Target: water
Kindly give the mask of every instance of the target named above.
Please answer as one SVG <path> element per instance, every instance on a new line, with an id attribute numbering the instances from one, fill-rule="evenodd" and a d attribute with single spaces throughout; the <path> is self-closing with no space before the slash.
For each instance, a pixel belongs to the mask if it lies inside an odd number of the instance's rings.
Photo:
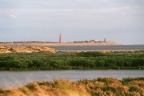
<path id="1" fill-rule="evenodd" d="M 34 81 L 51 81 L 54 79 L 59 78 L 68 79 L 72 81 L 75 81 L 83 79 L 95 79 L 99 77 L 111 77 L 115 78 L 120 79 L 128 77 L 144 77 L 144 70 L 80 70 L 61 70 L 59 71 L 0 71 L 0 87 L 5 89 L 14 88 L 12 87 L 16 88 L 31 82 Z M 61 51 L 66 50 L 66 51 L 77 50 L 88 50 L 86 51 L 93 50 L 144 50 L 144 45 L 105 45 L 101 46 L 49 46 L 56 49 L 57 50 Z"/>
<path id="2" fill-rule="evenodd" d="M 144 77 L 144 70 L 61 70 L 57 71 L 0 71 L 0 87 L 6 89 L 12 88 L 16 88 L 31 82 L 34 81 L 51 81 L 58 78 L 67 79 L 71 81 L 75 81 L 85 79 L 95 79 L 99 77 L 111 77 L 115 78 L 120 79 L 128 77 Z"/>
<path id="3" fill-rule="evenodd" d="M 90 51 L 96 50 L 94 51 L 101 50 L 144 50 L 144 45 L 106 45 L 92 46 L 88 45 L 90 46 L 48 46 L 50 47 L 60 51 L 64 51 L 65 49 L 65 51 L 78 50 L 84 50 L 89 51 L 92 50 Z"/>

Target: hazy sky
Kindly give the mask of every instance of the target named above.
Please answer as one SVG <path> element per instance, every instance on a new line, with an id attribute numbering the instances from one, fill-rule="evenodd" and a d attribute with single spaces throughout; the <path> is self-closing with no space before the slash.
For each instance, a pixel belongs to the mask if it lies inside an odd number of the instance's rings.
<path id="1" fill-rule="evenodd" d="M 60 32 L 62 33 L 63 41 L 66 42 L 72 41 L 93 40 L 103 40 L 105 37 L 109 41 L 117 42 L 123 44 L 144 44 L 144 0 L 0 0 L 0 41 L 58 41 Z"/>

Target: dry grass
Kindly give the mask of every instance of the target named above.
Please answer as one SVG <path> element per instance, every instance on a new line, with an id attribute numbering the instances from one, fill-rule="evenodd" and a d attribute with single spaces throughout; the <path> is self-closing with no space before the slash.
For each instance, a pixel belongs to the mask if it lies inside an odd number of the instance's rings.
<path id="1" fill-rule="evenodd" d="M 97 78 L 99 79 L 89 80 L 82 80 L 75 82 L 71 82 L 68 80 L 59 79 L 49 82 L 45 81 L 39 82 L 33 82 L 24 86 L 20 88 L 15 89 L 7 90 L 0 89 L 0 96 L 144 96 L 144 80 L 142 79 L 138 79 L 134 80 L 134 79 L 128 82 L 124 83 L 121 83 L 125 81 L 115 79 L 113 78 Z"/>
<path id="2" fill-rule="evenodd" d="M 0 46 L 0 53 L 26 53 L 39 52 L 47 52 L 56 53 L 56 50 L 52 48 L 44 47 L 31 47 L 33 46 L 29 47 L 31 46 L 27 47 L 23 46 L 14 47 L 4 46 Z"/>

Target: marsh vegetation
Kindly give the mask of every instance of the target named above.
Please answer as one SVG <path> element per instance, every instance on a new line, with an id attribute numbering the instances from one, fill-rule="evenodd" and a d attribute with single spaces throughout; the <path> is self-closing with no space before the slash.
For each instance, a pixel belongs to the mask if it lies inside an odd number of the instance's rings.
<path id="1" fill-rule="evenodd" d="M 112 52 L 108 53 L 94 52 L 80 52 L 72 53 L 74 52 L 69 53 L 65 52 L 67 53 L 60 52 L 55 54 L 43 52 L 35 53 L 16 53 L 0 54 L 0 70 L 60 70 L 67 69 L 65 70 L 72 69 L 144 69 L 144 55 L 143 51 L 140 51 L 136 52 Z"/>

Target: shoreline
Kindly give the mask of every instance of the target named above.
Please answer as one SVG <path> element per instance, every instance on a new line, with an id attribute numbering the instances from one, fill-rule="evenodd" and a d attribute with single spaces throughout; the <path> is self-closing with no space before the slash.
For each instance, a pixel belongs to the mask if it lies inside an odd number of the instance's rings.
<path id="1" fill-rule="evenodd" d="M 12 42 L 0 43 L 0 46 L 14 46 L 12 47 L 16 46 L 14 47 L 19 46 L 97 46 L 101 45 L 99 46 L 104 45 L 121 45 L 123 44 L 119 44 L 114 42 L 106 42 L 102 41 L 100 42 L 83 42 L 81 43 L 77 42 L 79 43 L 75 42 L 61 42 L 63 43 L 55 42 L 32 42 L 34 43 L 28 42 L 13 42 L 15 43 Z"/>

